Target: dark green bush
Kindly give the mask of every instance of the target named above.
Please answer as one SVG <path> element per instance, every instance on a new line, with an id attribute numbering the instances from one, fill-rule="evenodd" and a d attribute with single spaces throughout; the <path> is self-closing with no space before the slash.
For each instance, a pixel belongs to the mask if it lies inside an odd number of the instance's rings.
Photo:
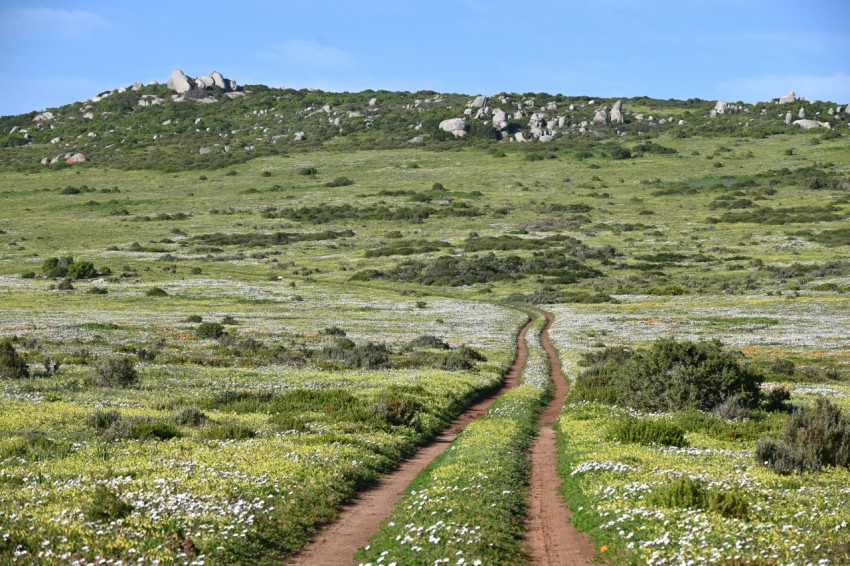
<path id="1" fill-rule="evenodd" d="M 725 517 L 743 519 L 747 518 L 749 506 L 744 493 L 739 489 L 725 490 L 717 488 L 707 489 L 703 483 L 683 476 L 655 488 L 647 495 L 647 502 L 651 505 L 670 508 L 684 508 L 699 509 L 718 513 Z"/>
<path id="2" fill-rule="evenodd" d="M 189 406 L 185 407 L 181 407 L 175 410 L 172 416 L 173 421 L 178 425 L 189 426 L 198 426 L 205 423 L 209 420 L 205 413 L 196 407 Z"/>
<path id="3" fill-rule="evenodd" d="M 635 351 L 615 348 L 585 356 L 581 364 L 589 367 L 578 378 L 573 388 L 573 398 L 599 401 L 654 412 L 694 409 L 710 411 L 734 395 L 743 408 L 756 408 L 761 399 L 760 387 L 763 377 L 738 362 L 740 356 L 738 352 L 726 350 L 719 341 L 695 342 L 680 342 L 666 338 L 656 341 L 649 350 Z"/>
<path id="4" fill-rule="evenodd" d="M 139 376 L 135 369 L 133 361 L 130 358 L 121 356 L 106 356 L 99 359 L 96 363 L 94 369 L 93 384 L 100 387 L 123 387 L 135 385 L 139 382 Z"/>
<path id="5" fill-rule="evenodd" d="M 189 315 L 185 320 L 185 322 L 190 323 L 201 323 L 203 319 L 200 315 Z"/>
<path id="6" fill-rule="evenodd" d="M 436 336 L 430 335 L 422 335 L 408 342 L 407 347 L 413 349 L 437 349 L 448 350 L 451 348 L 449 344 Z"/>
<path id="7" fill-rule="evenodd" d="M 46 259 L 43 263 L 42 270 L 45 275 L 50 278 L 58 278 L 67 276 L 69 268 L 74 262 L 73 258 L 69 256 L 65 257 L 59 258 L 54 257 Z"/>
<path id="8" fill-rule="evenodd" d="M 354 181 L 346 177 L 342 176 L 336 178 L 332 181 L 325 183 L 325 187 L 334 187 L 349 186 L 354 184 Z"/>
<path id="9" fill-rule="evenodd" d="M 67 276 L 73 279 L 79 280 L 84 279 L 90 279 L 99 275 L 93 264 L 87 261 L 83 261 L 78 263 L 73 263 L 68 267 Z"/>
<path id="10" fill-rule="evenodd" d="M 221 337 L 225 332 L 224 326 L 220 323 L 214 322 L 200 323 L 195 331 L 197 338 L 204 338 L 215 339 Z"/>
<path id="11" fill-rule="evenodd" d="M 149 297 L 161 297 L 168 296 L 168 293 L 163 289 L 159 287 L 152 287 L 146 291 L 145 295 Z"/>
<path id="12" fill-rule="evenodd" d="M 391 367 L 390 353 L 385 344 L 369 342 L 348 348 L 338 342 L 336 345 L 324 347 L 319 354 L 321 359 L 330 362 L 335 362 L 345 367 L 365 369 L 377 369 Z"/>
<path id="13" fill-rule="evenodd" d="M 300 169 L 299 168 L 298 173 L 299 175 L 310 176 L 314 176 L 318 174 L 318 172 L 317 168 L 313 167 L 304 167 Z"/>
<path id="14" fill-rule="evenodd" d="M 10 340 L 7 339 L 0 342 L 0 377 L 16 379 L 26 378 L 30 375 L 28 366 L 15 349 Z"/>
<path id="15" fill-rule="evenodd" d="M 24 279 L 31 279 L 35 277 L 36 273 L 32 271 L 26 271 L 21 274 L 21 278 Z"/>
<path id="16" fill-rule="evenodd" d="M 234 423 L 219 423 L 206 426 L 200 429 L 200 437 L 207 440 L 242 440 L 256 437 L 256 431 L 248 426 Z"/>
<path id="17" fill-rule="evenodd" d="M 684 434 L 686 432 L 673 421 L 662 419 L 624 417 L 615 421 L 609 425 L 608 435 L 610 439 L 625 443 L 633 443 L 645 445 L 662 445 L 680 447 L 689 446 Z"/>
<path id="18" fill-rule="evenodd" d="M 108 487 L 104 485 L 98 485 L 95 489 L 93 496 L 85 511 L 85 516 L 89 521 L 104 522 L 109 522 L 126 517 L 133 511 L 133 506 L 123 500 L 113 491 Z"/>
<path id="19" fill-rule="evenodd" d="M 759 442 L 756 448 L 756 460 L 780 474 L 816 472 L 830 466 L 850 467 L 850 418 L 836 405 L 824 397 L 818 397 L 813 407 L 803 407 L 794 411 L 787 421 L 782 437 L 778 440 L 770 437 L 765 438 Z"/>

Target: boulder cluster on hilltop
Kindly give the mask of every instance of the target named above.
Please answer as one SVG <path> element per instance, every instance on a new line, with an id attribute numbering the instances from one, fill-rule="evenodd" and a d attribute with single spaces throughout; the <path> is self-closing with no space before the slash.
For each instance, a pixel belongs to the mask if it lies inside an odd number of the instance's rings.
<path id="1" fill-rule="evenodd" d="M 219 72 L 215 70 L 208 74 L 200 77 L 188 77 L 181 69 L 174 69 L 171 73 L 166 83 L 168 88 L 174 91 L 178 94 L 184 94 L 194 90 L 205 90 L 217 87 L 226 92 L 234 92 L 238 90 L 238 86 L 235 80 L 223 77 Z"/>

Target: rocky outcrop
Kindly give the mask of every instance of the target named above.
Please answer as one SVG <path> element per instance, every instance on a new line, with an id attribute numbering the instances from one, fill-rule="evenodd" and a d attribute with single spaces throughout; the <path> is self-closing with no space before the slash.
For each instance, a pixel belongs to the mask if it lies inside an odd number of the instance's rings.
<path id="1" fill-rule="evenodd" d="M 182 70 L 174 69 L 170 75 L 166 83 L 168 88 L 180 94 L 183 94 L 193 89 L 193 85 L 189 78 L 184 74 Z"/>
<path id="2" fill-rule="evenodd" d="M 610 113 L 609 118 L 611 123 L 624 124 L 624 117 L 622 111 L 622 100 L 618 100 L 614 105 Z"/>
<path id="3" fill-rule="evenodd" d="M 785 95 L 781 96 L 778 100 L 778 104 L 784 104 L 793 103 L 797 101 L 796 93 L 792 91 Z"/>
<path id="4" fill-rule="evenodd" d="M 831 129 L 831 124 L 828 122 L 821 122 L 814 120 L 804 119 L 794 120 L 793 124 L 806 130 L 810 129 L 823 128 Z"/>
<path id="5" fill-rule="evenodd" d="M 65 161 L 66 164 L 71 165 L 78 163 L 82 163 L 88 161 L 87 156 L 81 153 L 75 153 L 68 157 Z"/>
<path id="6" fill-rule="evenodd" d="M 805 119 L 807 116 L 806 111 L 804 107 L 801 107 L 798 112 L 798 118 L 803 119 Z"/>
<path id="7" fill-rule="evenodd" d="M 592 124 L 607 124 L 609 119 L 608 114 L 605 109 L 601 109 L 596 111 L 592 119 Z"/>
<path id="8" fill-rule="evenodd" d="M 466 124 L 464 118 L 456 118 L 444 120 L 439 124 L 439 129 L 443 131 L 450 132 L 456 137 L 463 137 L 466 133 Z"/>
<path id="9" fill-rule="evenodd" d="M 785 121 L 786 125 L 790 125 L 791 124 L 793 119 L 792 114 L 790 111 L 786 113 L 785 117 Z"/>
<path id="10" fill-rule="evenodd" d="M 206 75 L 195 78 L 188 77 L 181 69 L 174 69 L 171 73 L 166 84 L 168 88 L 172 90 L 179 95 L 188 93 L 195 90 L 203 90 L 207 89 L 218 88 L 226 92 L 232 92 L 238 90 L 238 85 L 234 80 L 225 78 L 217 71 L 213 71 Z"/>
<path id="11" fill-rule="evenodd" d="M 487 102 L 487 96 L 479 95 L 467 105 L 472 108 L 482 108 L 486 106 Z"/>

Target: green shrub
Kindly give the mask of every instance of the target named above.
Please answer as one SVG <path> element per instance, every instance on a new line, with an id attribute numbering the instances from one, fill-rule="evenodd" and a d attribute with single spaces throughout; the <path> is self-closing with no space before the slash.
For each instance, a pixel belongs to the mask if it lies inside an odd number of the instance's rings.
<path id="1" fill-rule="evenodd" d="M 313 167 L 304 167 L 300 169 L 299 168 L 298 173 L 299 175 L 310 176 L 314 176 L 318 174 L 318 172 L 317 168 Z"/>
<path id="2" fill-rule="evenodd" d="M 253 429 L 244 425 L 233 423 L 221 423 L 203 427 L 200 431 L 200 437 L 207 440 L 242 440 L 256 437 L 256 431 Z"/>
<path id="3" fill-rule="evenodd" d="M 168 293 L 163 289 L 159 287 L 152 287 L 146 291 L 145 295 L 149 297 L 161 297 L 168 296 Z"/>
<path id="4" fill-rule="evenodd" d="M 112 427 L 116 422 L 120 421 L 122 417 L 120 412 L 116 410 L 98 410 L 87 417 L 87 424 L 99 431 L 103 431 Z"/>
<path id="5" fill-rule="evenodd" d="M 756 448 L 756 460 L 780 474 L 816 472 L 830 466 L 850 467 L 850 418 L 836 405 L 824 397 L 818 397 L 813 407 L 803 407 L 794 411 L 787 421 L 782 437 L 778 440 L 768 436 L 759 442 Z"/>
<path id="6" fill-rule="evenodd" d="M 668 483 L 656 487 L 647 495 L 647 502 L 651 505 L 670 508 L 688 508 L 714 512 L 718 513 L 725 517 L 743 519 L 747 517 L 749 506 L 744 493 L 739 489 L 725 490 L 717 488 L 707 489 L 703 483 L 683 476 Z"/>
<path id="7" fill-rule="evenodd" d="M 438 349 L 447 350 L 451 348 L 449 344 L 436 336 L 428 335 L 422 335 L 410 341 L 407 346 L 412 349 Z"/>
<path id="8" fill-rule="evenodd" d="M 31 271 L 27 271 L 22 273 L 20 277 L 23 279 L 30 279 L 35 278 L 36 274 L 35 272 Z"/>
<path id="9" fill-rule="evenodd" d="M 224 326 L 222 324 L 215 322 L 200 323 L 195 331 L 197 338 L 206 338 L 215 339 L 221 337 L 225 332 Z"/>
<path id="10" fill-rule="evenodd" d="M 83 261 L 78 263 L 73 263 L 68 267 L 67 276 L 73 279 L 79 280 L 84 279 L 90 279 L 99 275 L 93 264 L 87 261 Z"/>
<path id="11" fill-rule="evenodd" d="M 74 262 L 73 258 L 69 256 L 61 258 L 52 257 L 45 260 L 42 265 L 42 270 L 45 275 L 50 278 L 55 278 L 66 277 L 68 274 L 69 268 Z"/>
<path id="12" fill-rule="evenodd" d="M 324 347 L 319 354 L 321 359 L 330 362 L 335 362 L 345 367 L 364 369 L 377 369 L 391 367 L 390 353 L 385 344 L 369 342 L 351 347 L 347 347 L 339 342 L 335 345 Z"/>
<path id="13" fill-rule="evenodd" d="M 133 511 L 133 506 L 123 500 L 113 491 L 105 485 L 98 485 L 85 511 L 85 516 L 89 521 L 104 522 L 109 522 L 126 517 Z"/>
<path id="14" fill-rule="evenodd" d="M 325 183 L 325 187 L 334 187 L 349 186 L 354 184 L 354 181 L 346 177 L 342 176 L 336 178 L 332 181 Z"/>
<path id="15" fill-rule="evenodd" d="M 185 322 L 190 323 L 201 323 L 203 319 L 200 315 L 189 315 L 185 320 Z"/>
<path id="16" fill-rule="evenodd" d="M 608 434 L 610 439 L 625 443 L 633 443 L 645 445 L 660 445 L 680 447 L 689 446 L 685 436 L 685 431 L 675 423 L 669 420 L 644 418 L 624 417 L 613 422 L 609 427 Z"/>
<path id="17" fill-rule="evenodd" d="M 581 364 L 589 367 L 578 378 L 573 388 L 573 398 L 591 400 L 631 407 L 644 411 L 657 412 L 695 409 L 710 411 L 734 395 L 741 407 L 756 408 L 761 399 L 760 387 L 763 377 L 739 363 L 740 353 L 724 349 L 720 341 L 680 342 L 667 338 L 656 341 L 649 350 L 633 351 L 620 348 L 607 349 L 603 352 L 586 355 Z"/>
<path id="18" fill-rule="evenodd" d="M 102 357 L 95 363 L 93 384 L 100 387 L 123 387 L 135 385 L 139 382 L 139 376 L 135 369 L 133 361 L 130 358 L 121 356 L 109 356 L 107 357 Z"/>
<path id="19" fill-rule="evenodd" d="M 15 349 L 10 340 L 7 339 L 0 342 L 0 377 L 16 379 L 26 378 L 30 375 L 28 366 Z"/>
<path id="20" fill-rule="evenodd" d="M 209 420 L 205 413 L 196 407 L 187 406 L 189 407 L 182 407 L 174 411 L 172 418 L 176 424 L 186 426 L 198 426 L 205 423 Z"/>

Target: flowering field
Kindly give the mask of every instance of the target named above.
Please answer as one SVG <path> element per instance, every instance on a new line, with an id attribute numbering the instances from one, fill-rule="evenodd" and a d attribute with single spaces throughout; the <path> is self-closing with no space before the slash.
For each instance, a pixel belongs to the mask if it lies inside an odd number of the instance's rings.
<path id="1" fill-rule="evenodd" d="M 558 423 L 561 446 L 561 473 L 565 480 L 564 494 L 574 512 L 576 524 L 591 535 L 603 560 L 613 563 L 682 564 L 744 563 L 809 564 L 846 563 L 850 546 L 850 470 L 835 467 L 822 472 L 788 476 L 779 475 L 756 462 L 754 451 L 758 437 L 779 432 L 785 417 L 780 414 L 763 421 L 718 426 L 716 417 L 686 417 L 704 423 L 688 427 L 686 447 L 626 444 L 610 439 L 610 424 L 625 416 L 683 422 L 684 415 L 647 415 L 598 403 L 568 402 Z M 580 351 L 592 351 L 602 340 L 607 345 L 641 345 L 662 336 L 696 339 L 716 336 L 744 350 L 750 362 L 767 368 L 769 377 L 790 388 L 793 405 L 808 405 L 817 395 L 824 395 L 846 410 L 850 407 L 850 385 L 845 380 L 827 379 L 829 369 L 848 367 L 847 303 L 842 301 L 741 299 L 712 298 L 696 306 L 678 298 L 661 304 L 646 298 L 624 298 L 623 304 L 599 309 L 552 307 L 559 316 L 551 336 L 571 363 L 573 378 L 582 369 L 575 365 Z M 659 491 L 685 477 L 702 486 L 710 501 L 713 493 L 741 503 L 733 512 L 691 505 L 673 506 L 658 496 Z M 776 376 L 764 362 L 778 357 L 794 361 L 793 371 Z"/>
<path id="2" fill-rule="evenodd" d="M 131 314 L 119 306 L 110 312 L 85 314 L 75 321 L 57 314 L 15 312 L 2 329 L 10 334 L 27 328 L 33 355 L 67 356 L 85 350 L 78 363 L 69 362 L 58 375 L 2 382 L 0 405 L 0 561 L 51 563 L 96 563 L 101 556 L 126 563 L 222 563 L 271 560 L 291 554 L 306 542 L 314 526 L 332 519 L 338 506 L 429 438 L 479 394 L 497 385 L 513 354 L 510 344 L 523 316 L 510 310 L 440 298 L 425 308 L 374 293 L 329 295 L 302 288 L 303 301 L 289 302 L 272 287 L 204 283 L 183 287 L 186 295 L 218 289 L 219 310 L 204 310 L 204 319 L 235 312 L 234 297 L 244 293 L 275 301 L 275 310 L 238 308 L 239 320 L 226 331 L 236 342 L 227 349 L 220 340 L 199 339 L 184 313 L 151 308 Z M 237 349 L 239 344 L 250 339 L 267 347 L 319 349 L 334 344 L 334 338 L 322 333 L 324 325 L 345 327 L 347 336 L 359 342 L 380 337 L 397 358 L 407 343 L 421 334 L 439 334 L 452 349 L 466 343 L 488 358 L 470 370 L 442 370 L 424 366 L 353 369 L 297 364 Z M 137 387 L 97 387 L 88 383 L 94 355 L 122 347 L 157 347 L 155 360 L 139 364 Z M 416 407 L 416 421 L 405 420 L 404 406 Z M 114 299 L 132 301 L 133 289 L 121 289 L 130 297 Z M 384 419 L 373 415 L 388 410 Z"/>

